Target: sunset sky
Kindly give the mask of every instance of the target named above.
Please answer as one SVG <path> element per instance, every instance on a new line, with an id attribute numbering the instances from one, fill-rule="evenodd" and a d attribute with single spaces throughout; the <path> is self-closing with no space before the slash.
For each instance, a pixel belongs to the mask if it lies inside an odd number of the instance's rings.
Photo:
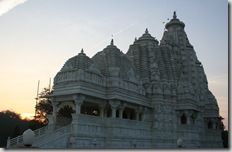
<path id="1" fill-rule="evenodd" d="M 220 115 L 225 118 L 224 125 L 228 126 L 228 1 L 224 0 L 15 0 L 0 0 L 0 55 L 1 53 L 0 66 L 1 71 L 0 78 L 0 95 L 1 99 L 0 104 L 0 111 L 9 109 L 14 111 L 23 115 L 30 114 L 34 115 L 35 100 L 38 80 L 40 80 L 40 92 L 43 87 L 48 87 L 49 79 L 54 77 L 64 64 L 66 60 L 78 54 L 83 47 L 85 53 L 90 57 L 102 50 L 108 45 L 113 35 L 114 42 L 117 47 L 125 53 L 133 42 L 135 37 L 140 37 L 144 32 L 147 27 L 150 34 L 157 39 L 161 40 L 167 18 L 172 18 L 173 11 L 177 11 L 177 17 L 186 24 L 185 28 L 189 41 L 194 47 L 197 57 L 202 63 L 208 80 L 209 88 L 216 97 L 220 110 Z"/>

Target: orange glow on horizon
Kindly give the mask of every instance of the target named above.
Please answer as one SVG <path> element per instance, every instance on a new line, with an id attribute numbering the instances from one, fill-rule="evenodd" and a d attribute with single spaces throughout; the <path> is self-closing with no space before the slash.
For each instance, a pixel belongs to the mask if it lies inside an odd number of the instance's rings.
<path id="1" fill-rule="evenodd" d="M 34 119 L 34 114 L 30 113 L 23 113 L 21 114 L 20 114 L 22 118 L 23 119 L 27 119 L 31 120 Z"/>

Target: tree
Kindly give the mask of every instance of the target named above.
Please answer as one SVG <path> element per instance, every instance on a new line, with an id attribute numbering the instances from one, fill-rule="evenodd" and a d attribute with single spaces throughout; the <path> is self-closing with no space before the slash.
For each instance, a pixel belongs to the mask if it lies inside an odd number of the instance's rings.
<path id="1" fill-rule="evenodd" d="M 52 94 L 52 92 L 49 88 L 43 88 L 43 90 L 39 95 L 39 100 L 37 104 L 36 105 L 35 119 L 44 123 L 45 124 L 49 123 L 48 122 L 47 116 L 48 114 L 52 114 L 53 106 L 52 108 L 52 103 L 50 99 L 49 99 L 45 97 Z"/>
<path id="2" fill-rule="evenodd" d="M 225 127 L 223 121 L 222 121 L 224 118 L 220 116 L 219 119 L 220 119 L 219 128 L 221 131 L 221 137 L 223 142 L 223 146 L 224 148 L 228 148 L 228 132 L 229 131 L 225 130 Z"/>
<path id="3" fill-rule="evenodd" d="M 14 128 L 13 134 L 13 138 L 18 136 L 19 134 L 20 136 L 20 129 L 18 123 Z"/>
<path id="4" fill-rule="evenodd" d="M 44 126 L 44 124 L 38 121 L 34 120 L 22 119 L 22 117 L 18 113 L 8 110 L 3 110 L 5 111 L 0 111 L 0 147 L 6 147 L 7 139 L 8 137 L 13 138 L 17 136 L 22 134 L 23 132 L 29 128 L 33 130 L 37 129 Z"/>
<path id="5" fill-rule="evenodd" d="M 227 130 L 223 130 L 221 134 L 221 135 L 223 142 L 223 146 L 224 148 L 228 148 L 228 131 Z"/>
<path id="6" fill-rule="evenodd" d="M 47 114 L 52 114 L 53 109 L 51 100 L 48 98 L 46 97 L 54 93 L 48 88 L 43 88 L 43 90 L 39 95 L 39 100 L 37 104 L 36 105 L 35 119 L 44 123 L 44 124 L 48 124 Z M 57 116 L 66 117 L 72 118 L 71 117 L 71 113 L 73 113 L 74 112 L 72 108 L 67 106 L 66 106 L 62 108 L 57 112 Z"/>

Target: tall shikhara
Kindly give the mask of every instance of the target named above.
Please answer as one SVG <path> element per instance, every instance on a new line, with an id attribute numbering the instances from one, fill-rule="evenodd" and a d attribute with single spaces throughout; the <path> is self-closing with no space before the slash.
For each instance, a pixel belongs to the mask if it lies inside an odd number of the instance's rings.
<path id="1" fill-rule="evenodd" d="M 202 64 L 197 58 L 196 53 L 193 47 L 190 43 L 184 30 L 185 24 L 179 20 L 174 12 L 173 17 L 165 26 L 165 31 L 160 43 L 153 37 L 149 33 L 147 28 L 145 33 L 132 44 L 126 54 L 121 51 L 115 46 L 113 41 L 104 49 L 96 54 L 91 58 L 86 55 L 83 50 L 77 55 L 66 61 L 64 65 L 54 78 L 53 94 L 48 97 L 52 100 L 53 110 L 53 115 L 48 115 L 49 123 L 47 127 L 40 130 L 47 130 L 42 134 L 37 135 L 34 146 L 42 148 L 176 148 L 179 146 L 186 148 L 203 148 L 222 147 L 219 112 L 219 110 L 216 99 L 209 89 L 207 79 Z M 58 113 L 63 109 L 70 109 L 70 117 L 64 117 Z"/>
<path id="2" fill-rule="evenodd" d="M 190 140 L 196 140 L 197 144 L 207 147 L 211 147 L 214 139 L 214 144 L 220 145 L 220 136 L 219 132 L 214 134 L 212 130 L 219 127 L 219 110 L 216 99 L 209 89 L 207 79 L 202 64 L 197 58 L 196 53 L 189 41 L 187 35 L 184 30 L 185 24 L 178 19 L 175 11 L 170 22 L 167 23 L 165 27 L 166 29 L 161 40 L 159 46 L 157 40 L 149 34 L 147 28 L 145 32 L 139 39 L 135 39 L 134 44 L 131 45 L 126 55 L 131 60 L 135 67 L 136 71 L 140 76 L 146 91 L 146 95 L 154 108 L 153 115 L 154 113 L 153 122 L 153 136 L 157 139 L 158 143 L 160 139 L 171 142 L 171 139 L 174 139 L 178 136 L 185 136 L 186 143 L 191 142 Z"/>

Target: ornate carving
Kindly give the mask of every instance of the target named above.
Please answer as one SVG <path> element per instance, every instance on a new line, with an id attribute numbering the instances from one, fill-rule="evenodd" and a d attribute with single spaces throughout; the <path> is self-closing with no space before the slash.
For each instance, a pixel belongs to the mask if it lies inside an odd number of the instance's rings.
<path id="1" fill-rule="evenodd" d="M 118 67 L 109 67 L 110 76 L 114 77 L 118 77 L 119 75 L 120 68 Z"/>
<path id="2" fill-rule="evenodd" d="M 56 113 L 57 112 L 64 107 L 67 106 L 71 107 L 74 111 L 75 107 L 75 106 L 73 102 L 71 101 L 68 101 L 60 103 L 56 109 Z"/>
<path id="3" fill-rule="evenodd" d="M 80 112 L 80 108 L 82 104 L 85 99 L 85 96 L 83 95 L 74 95 L 73 97 L 74 103 L 75 101 L 76 109 L 75 107 L 77 114 L 79 110 Z"/>

